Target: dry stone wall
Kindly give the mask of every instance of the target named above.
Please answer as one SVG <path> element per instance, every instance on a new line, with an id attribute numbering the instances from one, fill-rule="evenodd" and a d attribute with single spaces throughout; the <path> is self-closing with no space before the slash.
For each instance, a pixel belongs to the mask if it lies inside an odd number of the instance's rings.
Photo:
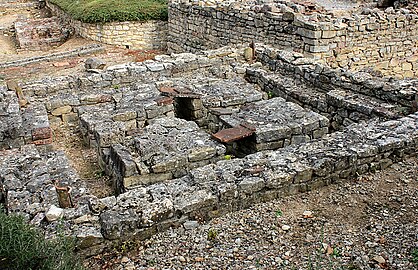
<path id="1" fill-rule="evenodd" d="M 14 90 L 10 90 L 5 87 L 0 87 L 0 150 L 19 147 L 25 144 L 33 144 L 41 146 L 45 148 L 49 147 L 52 142 L 52 132 L 50 128 L 47 112 L 43 104 L 35 102 L 21 106 L 20 101 Z"/>
<path id="2" fill-rule="evenodd" d="M 57 6 L 46 0 L 48 9 L 51 9 L 52 13 L 60 18 L 64 24 L 72 27 L 76 33 L 82 37 L 90 39 L 107 44 L 116 45 L 134 49 L 153 49 L 164 50 L 166 49 L 167 31 L 167 22 L 163 21 L 150 21 L 146 22 L 132 21 L 122 22 L 100 23 L 94 24 L 81 22 L 73 19 Z"/>
<path id="3" fill-rule="evenodd" d="M 270 71 L 259 69 L 247 69 L 247 78 L 251 81 L 258 83 L 265 91 L 297 103 L 326 115 L 336 126 L 347 125 L 359 120 L 368 119 L 372 116 L 392 119 L 398 115 L 411 113 L 416 110 L 418 98 L 418 81 L 415 79 L 399 81 L 388 78 L 375 77 L 365 72 L 352 72 L 340 68 L 334 69 L 308 58 L 304 58 L 302 54 L 284 51 L 257 44 L 257 57 Z M 333 119 L 332 112 L 339 114 Z M 352 111 L 356 111 L 355 115 L 349 116 Z"/>
<path id="4" fill-rule="evenodd" d="M 418 15 L 407 10 L 395 10 L 391 8 L 386 10 L 372 9 L 365 9 L 362 13 L 341 17 L 336 17 L 325 14 L 305 15 L 294 5 L 282 0 L 275 4 L 257 5 L 248 3 L 213 1 L 177 1 L 169 4 L 169 38 L 168 47 L 170 51 L 189 51 L 194 52 L 204 49 L 212 49 L 231 44 L 247 44 L 253 41 L 268 44 L 281 49 L 288 48 L 316 59 L 321 59 L 332 67 L 339 67 L 359 70 L 368 67 L 378 71 L 385 75 L 391 75 L 399 78 L 418 77 Z"/>

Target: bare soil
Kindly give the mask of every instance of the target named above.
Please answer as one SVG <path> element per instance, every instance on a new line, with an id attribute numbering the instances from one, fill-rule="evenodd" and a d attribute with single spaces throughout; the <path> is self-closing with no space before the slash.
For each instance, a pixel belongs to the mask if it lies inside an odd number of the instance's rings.
<path id="1" fill-rule="evenodd" d="M 85 145 L 83 142 L 78 126 L 55 122 L 51 121 L 51 127 L 53 131 L 53 136 L 54 140 L 53 145 L 55 150 L 60 150 L 64 151 L 72 166 L 77 172 L 82 180 L 84 180 L 87 186 L 93 195 L 101 198 L 113 195 L 113 190 L 111 186 L 110 179 L 104 174 L 97 161 L 96 150 Z"/>

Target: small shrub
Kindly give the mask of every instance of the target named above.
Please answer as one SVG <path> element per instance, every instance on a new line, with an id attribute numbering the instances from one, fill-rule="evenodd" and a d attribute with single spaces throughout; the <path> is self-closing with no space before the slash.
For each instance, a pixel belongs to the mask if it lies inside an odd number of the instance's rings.
<path id="1" fill-rule="evenodd" d="M 266 94 L 268 95 L 268 99 L 272 99 L 272 98 L 276 97 L 275 93 L 271 91 L 270 91 Z"/>
<path id="2" fill-rule="evenodd" d="M 0 269 L 19 270 L 23 269 L 32 270 L 79 270 L 83 269 L 82 265 L 73 252 L 75 246 L 75 242 L 68 238 L 60 234 L 55 240 L 46 240 L 40 231 L 36 228 L 26 223 L 22 216 L 14 214 L 7 215 L 0 208 Z"/>

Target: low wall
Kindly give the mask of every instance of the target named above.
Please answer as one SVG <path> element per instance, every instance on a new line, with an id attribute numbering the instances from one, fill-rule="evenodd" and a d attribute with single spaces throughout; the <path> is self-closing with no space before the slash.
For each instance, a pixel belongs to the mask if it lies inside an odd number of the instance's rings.
<path id="1" fill-rule="evenodd" d="M 85 55 L 92 54 L 104 51 L 104 46 L 99 44 L 92 44 L 94 45 L 85 46 L 72 50 L 61 52 L 49 54 L 48 55 L 38 56 L 22 59 L 5 62 L 0 62 L 0 69 L 12 67 L 21 67 L 32 64 L 42 62 L 47 62 L 65 58 L 74 57 Z"/>
<path id="2" fill-rule="evenodd" d="M 408 13 L 403 10 L 396 11 L 392 9 L 385 11 L 376 9 L 370 10 L 365 9 L 362 14 L 354 14 L 341 18 L 323 14 L 306 15 L 299 13 L 284 3 L 264 5 L 253 5 L 245 3 L 228 5 L 221 2 L 199 1 L 199 5 L 188 1 L 178 3 L 174 2 L 169 5 L 169 38 L 168 47 L 169 51 L 179 52 L 184 50 L 194 52 L 204 49 L 214 49 L 222 46 L 236 44 L 247 44 L 253 41 L 268 44 L 280 49 L 289 48 L 316 59 L 321 59 L 332 67 L 339 67 L 359 70 L 369 67 L 380 72 L 384 75 L 391 75 L 399 78 L 418 77 L 418 14 Z"/>
<path id="3" fill-rule="evenodd" d="M 53 14 L 61 19 L 65 25 L 70 25 L 74 30 L 75 34 L 79 35 L 82 37 L 108 44 L 122 46 L 132 49 L 152 49 L 165 50 L 167 46 L 167 22 L 157 20 L 145 22 L 131 21 L 122 22 L 100 23 L 95 24 L 89 23 L 85 23 L 73 19 L 57 6 L 47 1 L 47 7 L 51 10 Z"/>

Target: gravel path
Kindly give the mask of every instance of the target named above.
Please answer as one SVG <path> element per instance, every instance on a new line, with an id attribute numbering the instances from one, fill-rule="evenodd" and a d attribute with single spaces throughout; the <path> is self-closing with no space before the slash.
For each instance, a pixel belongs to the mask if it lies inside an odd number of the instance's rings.
<path id="1" fill-rule="evenodd" d="M 323 7 L 327 10 L 337 10 L 352 9 L 357 7 L 360 5 L 354 0 L 355 1 L 345 0 L 315 0 L 311 2 L 315 2 Z"/>
<path id="2" fill-rule="evenodd" d="M 257 205 L 250 209 L 235 212 L 202 224 L 190 221 L 185 228 L 178 228 L 156 235 L 150 239 L 136 244 L 132 243 L 117 247 L 111 252 L 90 259 L 85 263 L 89 268 L 97 269 L 258 269 L 418 269 L 418 158 L 415 157 L 376 174 L 365 176 L 348 183 L 340 183 L 318 190 Z M 125 252 L 131 247 L 131 251 Z"/>

